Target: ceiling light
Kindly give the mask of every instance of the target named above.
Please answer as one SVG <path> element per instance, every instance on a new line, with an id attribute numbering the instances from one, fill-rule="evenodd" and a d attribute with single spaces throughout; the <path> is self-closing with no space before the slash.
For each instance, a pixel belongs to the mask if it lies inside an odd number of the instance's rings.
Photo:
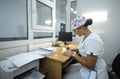
<path id="1" fill-rule="evenodd" d="M 101 11 L 97 12 L 92 12 L 83 14 L 83 16 L 87 17 L 85 18 L 90 18 L 95 22 L 99 22 L 107 20 L 108 13 L 105 11 Z"/>

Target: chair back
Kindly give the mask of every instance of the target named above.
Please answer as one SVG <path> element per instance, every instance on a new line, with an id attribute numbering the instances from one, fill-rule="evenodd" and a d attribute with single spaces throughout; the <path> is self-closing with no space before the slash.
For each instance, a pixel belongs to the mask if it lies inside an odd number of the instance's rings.
<path id="1" fill-rule="evenodd" d="M 119 78 L 120 78 L 120 53 L 118 54 L 117 55 L 113 61 L 112 65 L 112 69 Z"/>

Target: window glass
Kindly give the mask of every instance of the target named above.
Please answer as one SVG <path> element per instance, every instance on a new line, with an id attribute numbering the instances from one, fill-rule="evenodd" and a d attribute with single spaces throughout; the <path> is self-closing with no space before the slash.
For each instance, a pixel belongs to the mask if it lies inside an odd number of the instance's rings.
<path id="1" fill-rule="evenodd" d="M 37 25 L 43 26 L 47 26 L 52 27 L 52 8 L 44 4 L 39 1 L 38 0 L 36 4 L 37 10 L 36 8 L 37 12 Z"/>
<path id="2" fill-rule="evenodd" d="M 28 39 L 27 28 L 27 0 L 0 0 L 0 41 L 6 41 L 21 40 Z"/>
<path id="3" fill-rule="evenodd" d="M 68 15 L 66 14 L 66 6 L 67 6 L 67 3 L 66 0 L 56 0 L 56 33 L 55 33 L 57 37 L 59 35 L 59 33 L 61 30 L 65 30 L 66 29 L 66 15 Z M 64 27 L 62 28 L 62 24 L 64 24 Z M 63 29 L 64 28 L 64 29 Z"/>
<path id="4" fill-rule="evenodd" d="M 34 34 L 34 39 L 47 38 L 52 38 L 53 37 L 53 33 L 49 32 L 51 33 L 45 32 L 36 32 L 32 33 Z"/>
<path id="5" fill-rule="evenodd" d="M 76 16 L 77 14 L 77 1 L 73 1 L 71 2 L 71 6 L 70 19 L 70 24 Z M 74 34 L 73 30 L 71 28 L 71 30 L 73 33 L 71 34 Z"/>

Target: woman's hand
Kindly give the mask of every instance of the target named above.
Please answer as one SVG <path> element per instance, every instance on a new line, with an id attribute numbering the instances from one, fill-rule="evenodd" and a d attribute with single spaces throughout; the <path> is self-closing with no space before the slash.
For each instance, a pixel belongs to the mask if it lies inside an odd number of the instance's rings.
<path id="1" fill-rule="evenodd" d="M 70 49 L 70 50 L 78 53 L 80 51 L 77 49 Z"/>
<path id="2" fill-rule="evenodd" d="M 69 50 L 65 51 L 67 52 L 63 52 L 63 55 L 71 57 L 69 56 L 71 56 L 73 52 Z"/>

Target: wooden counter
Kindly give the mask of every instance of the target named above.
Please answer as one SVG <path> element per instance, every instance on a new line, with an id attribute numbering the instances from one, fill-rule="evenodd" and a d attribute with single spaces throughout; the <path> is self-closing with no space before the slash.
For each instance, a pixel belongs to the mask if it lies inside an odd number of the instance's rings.
<path id="1" fill-rule="evenodd" d="M 48 56 L 43 59 L 40 60 L 40 72 L 44 73 L 46 75 L 45 79 L 62 79 L 62 69 L 66 68 L 73 59 L 73 58 L 66 56 L 62 55 L 62 47 L 56 47 L 57 49 L 57 51 Z M 68 47 L 73 48 L 78 48 L 78 45 L 76 44 L 70 44 L 72 45 L 68 45 L 62 46 L 66 48 Z"/>

